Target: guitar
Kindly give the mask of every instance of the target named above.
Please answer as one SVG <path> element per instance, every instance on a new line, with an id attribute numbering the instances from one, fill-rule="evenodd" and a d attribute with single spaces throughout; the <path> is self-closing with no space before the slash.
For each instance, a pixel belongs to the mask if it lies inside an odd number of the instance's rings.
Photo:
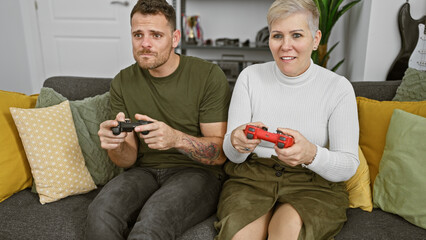
<path id="1" fill-rule="evenodd" d="M 419 30 L 419 35 L 418 39 L 417 44 L 409 60 L 408 66 L 411 68 L 416 69 L 420 71 L 426 71 L 426 31 L 425 26 L 426 22 L 425 20 L 425 24 L 419 24 L 418 28 Z"/>
<path id="2" fill-rule="evenodd" d="M 420 24 L 426 22 L 426 16 L 424 16 L 420 19 L 416 20 L 411 17 L 410 10 L 410 6 L 408 1 L 401 6 L 398 16 L 398 23 L 402 44 L 401 49 L 399 53 L 391 66 L 387 76 L 386 80 L 401 80 L 403 77 L 405 72 L 408 67 L 408 63 L 411 56 L 413 52 L 416 47 L 418 40 L 418 36 L 419 38 L 423 37 L 418 35 L 423 32 L 418 33 L 418 29 Z"/>

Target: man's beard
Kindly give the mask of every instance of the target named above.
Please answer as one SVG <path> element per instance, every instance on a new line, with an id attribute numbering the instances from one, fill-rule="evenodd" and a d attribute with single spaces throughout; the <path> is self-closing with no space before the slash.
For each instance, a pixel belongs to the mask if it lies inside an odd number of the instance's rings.
<path id="1" fill-rule="evenodd" d="M 151 70 L 160 67 L 166 63 L 170 57 L 172 51 L 172 47 L 170 47 L 169 51 L 161 54 L 153 52 L 152 52 L 149 50 L 142 50 L 137 52 L 137 61 L 139 65 L 141 68 Z M 154 62 L 148 61 L 144 61 L 144 59 L 138 57 L 142 54 L 153 54 L 154 58 L 153 57 Z"/>

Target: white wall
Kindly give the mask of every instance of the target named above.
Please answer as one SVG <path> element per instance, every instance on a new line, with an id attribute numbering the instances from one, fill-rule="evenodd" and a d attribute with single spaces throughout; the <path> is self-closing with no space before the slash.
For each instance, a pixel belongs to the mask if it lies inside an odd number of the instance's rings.
<path id="1" fill-rule="evenodd" d="M 28 94 L 33 93 L 32 88 L 32 84 L 30 78 L 30 70 L 24 31 L 22 16 L 20 8 L 19 1 L 13 0 L 2 0 L 0 10 L 0 32 L 1 36 L 0 49 L 0 90 L 22 92 Z"/>
<path id="2" fill-rule="evenodd" d="M 347 77 L 353 81 L 384 81 L 393 62 L 401 49 L 401 40 L 398 27 L 398 14 L 399 10 L 406 0 L 364 0 L 362 4 L 362 8 L 356 8 L 350 15 L 350 20 L 348 46 L 346 53 L 350 57 L 347 68 Z M 409 0 L 411 16 L 415 19 L 419 19 L 426 14 L 426 0 Z"/>
<path id="3" fill-rule="evenodd" d="M 329 67 L 333 65 L 345 57 L 345 62 L 337 71 L 352 81 L 384 81 L 391 65 L 400 50 L 401 42 L 398 28 L 397 17 L 399 9 L 407 0 L 363 0 L 341 18 L 334 28 L 329 42 L 330 46 L 337 41 L 341 42 L 329 61 Z M 34 2 L 30 0 L 2 0 L 2 5 L 0 9 L 0 30 L 1 34 L 0 43 L 0 90 L 23 92 L 27 94 L 38 93 L 44 79 L 43 64 L 40 60 L 41 56 L 37 25 L 34 10 Z M 238 36 L 243 40 L 247 38 L 254 39 L 256 33 L 262 26 L 266 25 L 265 17 L 268 6 L 254 12 L 238 11 L 239 6 L 248 7 L 252 4 L 269 4 L 272 0 L 265 1 L 251 0 L 197 0 L 196 4 L 214 4 L 215 8 L 207 8 L 208 12 L 226 23 L 239 24 L 221 36 Z M 426 14 L 426 0 L 409 0 L 411 7 L 411 14 L 415 20 Z M 207 20 L 207 14 L 201 17 L 205 28 L 207 38 L 216 38 L 213 31 L 208 30 L 209 23 L 214 25 L 216 21 Z M 234 6 L 222 8 L 218 4 L 233 4 L 227 2 L 234 2 Z M 192 9 L 194 14 L 200 13 L 188 6 L 187 13 Z M 266 53 L 253 52 L 252 55 L 261 55 Z M 211 55 L 211 51 L 202 54 Z M 231 13 L 231 18 L 224 13 Z"/>

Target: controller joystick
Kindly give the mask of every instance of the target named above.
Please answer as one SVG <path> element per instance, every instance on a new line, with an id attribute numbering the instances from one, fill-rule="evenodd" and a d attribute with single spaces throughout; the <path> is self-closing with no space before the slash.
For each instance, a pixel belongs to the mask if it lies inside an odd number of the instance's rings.
<path id="1" fill-rule="evenodd" d="M 122 132 L 131 132 L 135 129 L 134 128 L 140 125 L 144 125 L 152 123 L 151 121 L 138 120 L 138 121 L 133 123 L 129 120 L 125 120 L 124 122 L 119 121 L 119 122 L 118 126 L 114 127 L 111 128 L 112 131 L 114 135 L 118 135 Z M 150 132 L 148 131 L 147 131 L 140 132 L 144 135 L 146 135 Z"/>
<path id="2" fill-rule="evenodd" d="M 269 130 L 265 127 L 260 128 L 252 125 L 247 125 L 244 131 L 245 134 L 248 139 L 259 139 L 271 142 L 277 145 L 278 148 L 286 148 L 292 146 L 294 143 L 294 139 L 292 136 L 285 134 L 280 131 L 277 130 L 277 133 L 271 133 L 266 130 Z"/>

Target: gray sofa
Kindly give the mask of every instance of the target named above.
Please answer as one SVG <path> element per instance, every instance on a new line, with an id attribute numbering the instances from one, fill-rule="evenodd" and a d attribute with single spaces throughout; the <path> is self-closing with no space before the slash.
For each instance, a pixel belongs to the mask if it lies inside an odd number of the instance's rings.
<path id="1" fill-rule="evenodd" d="M 48 240 L 67 239 L 83 239 L 87 207 L 100 190 L 100 188 L 86 194 L 68 197 L 59 201 L 43 205 L 39 203 L 38 196 L 27 189 L 15 194 L 0 204 L 0 239 L 6 240 L 25 239 L 44 239 Z M 384 212 L 379 209 L 374 209 L 371 213 L 356 209 L 347 209 L 348 221 L 335 239 L 426 239 L 426 230 L 413 225 L 397 215 Z M 70 100 L 77 100 L 103 93 L 109 90 L 110 79 L 74 77 L 51 77 L 44 82 L 44 87 L 50 87 L 59 92 Z M 395 94 L 397 88 L 402 81 L 388 81 L 384 82 L 352 82 L 357 95 L 379 100 L 391 100 Z M 177 239 L 182 240 L 204 240 L 213 239 L 216 233 L 213 227 L 213 223 L 216 219 L 215 215 L 191 228 Z"/>

